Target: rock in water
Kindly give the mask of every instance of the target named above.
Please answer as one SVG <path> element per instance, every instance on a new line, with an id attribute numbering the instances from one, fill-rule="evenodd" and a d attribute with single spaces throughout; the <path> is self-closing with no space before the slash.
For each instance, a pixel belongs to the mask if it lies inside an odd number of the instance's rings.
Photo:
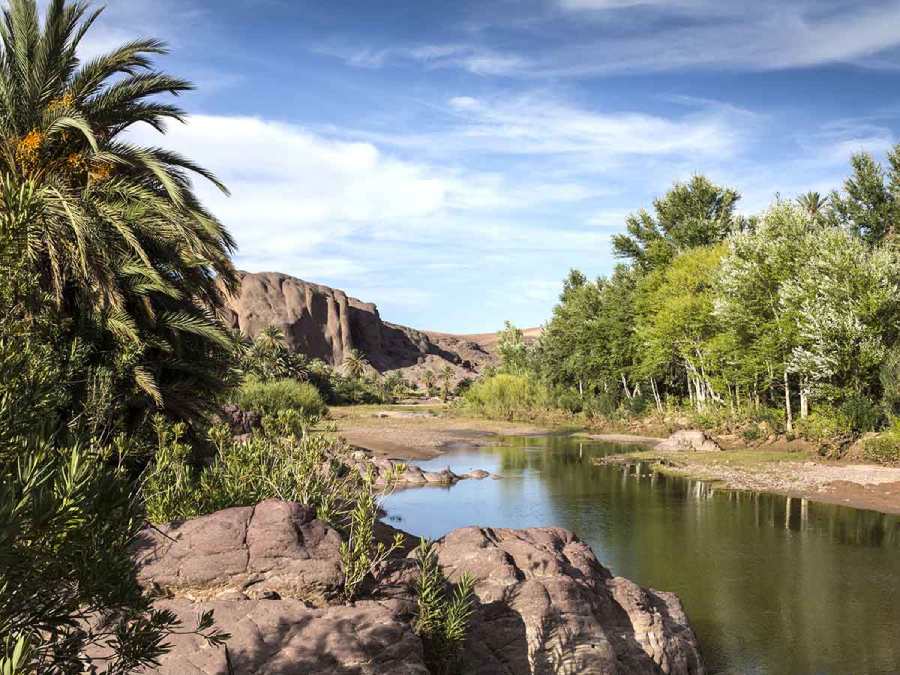
<path id="1" fill-rule="evenodd" d="M 704 432 L 699 430 L 682 430 L 674 432 L 668 439 L 661 442 L 653 448 L 657 451 L 711 452 L 721 451 L 721 447 Z"/>
<path id="2" fill-rule="evenodd" d="M 155 605 L 172 611 L 190 628 L 203 610 L 214 609 L 216 625 L 232 635 L 226 647 L 211 647 L 194 635 L 172 636 L 172 651 L 162 656 L 159 667 L 149 671 L 172 675 L 225 674 L 230 671 L 263 675 L 427 675 L 422 643 L 413 630 L 417 566 L 409 546 L 389 565 L 374 596 L 349 605 L 339 604 L 340 570 L 339 535 L 302 505 L 268 500 L 254 507 L 228 509 L 182 523 L 143 531 L 135 549 L 142 585 L 163 596 Z M 470 527 L 453 531 L 435 544 L 440 566 L 453 582 L 467 571 L 475 576 L 476 604 L 461 672 L 478 674 L 545 675 L 560 673 L 701 675 L 704 671 L 697 641 L 676 595 L 642 588 L 627 579 L 613 576 L 574 534 L 559 528 L 501 529 Z M 379 522 L 380 539 L 391 539 L 392 528 Z"/>

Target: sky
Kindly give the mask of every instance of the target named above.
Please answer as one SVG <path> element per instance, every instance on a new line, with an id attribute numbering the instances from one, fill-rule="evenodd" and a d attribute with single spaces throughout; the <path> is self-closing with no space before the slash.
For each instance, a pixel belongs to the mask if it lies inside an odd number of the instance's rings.
<path id="1" fill-rule="evenodd" d="M 200 196 L 238 239 L 237 266 L 248 271 L 278 271 L 338 288 L 378 306 L 384 319 L 420 328 L 453 332 L 491 332 L 509 320 L 523 328 L 547 321 L 569 268 L 578 268 L 591 277 L 608 274 L 616 263 L 609 244 L 629 213 L 648 206 L 674 183 L 699 173 L 741 192 L 741 212 L 758 213 L 776 198 L 837 188 L 846 176 L 851 153 L 866 150 L 883 159 L 900 134 L 900 1 L 806 0 L 360 0 L 106 0 L 107 9 L 82 49 L 87 58 L 138 36 L 165 39 L 172 52 L 158 61 L 160 69 L 193 80 L 198 89 L 177 101 L 190 115 L 186 125 L 171 124 L 162 138 L 148 126 L 132 132 L 137 141 L 178 150 L 214 171 L 232 190 L 229 198 L 198 182 Z"/>

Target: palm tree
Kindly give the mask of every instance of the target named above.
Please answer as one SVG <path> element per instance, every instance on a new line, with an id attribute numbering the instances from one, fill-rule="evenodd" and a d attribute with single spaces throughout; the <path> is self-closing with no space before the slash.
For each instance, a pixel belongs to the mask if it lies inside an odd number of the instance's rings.
<path id="1" fill-rule="evenodd" d="M 445 365 L 441 371 L 441 377 L 443 385 L 443 399 L 445 402 L 449 399 L 450 391 L 450 385 L 454 375 L 454 369 L 448 365 Z"/>
<path id="2" fill-rule="evenodd" d="M 425 385 L 428 396 L 432 396 L 434 392 L 434 389 L 436 381 L 436 375 L 433 371 L 429 369 L 424 372 L 422 378 Z"/>
<path id="3" fill-rule="evenodd" d="M 224 292 L 232 292 L 238 283 L 230 258 L 235 243 L 222 224 L 201 205 L 193 190 L 191 175 L 202 176 L 224 191 L 225 187 L 209 172 L 178 154 L 157 148 L 137 146 L 122 139 L 123 133 L 141 121 L 163 133 L 166 120 L 183 121 L 183 111 L 158 99 L 161 94 L 175 95 L 191 90 L 192 84 L 153 69 L 151 57 L 166 53 L 165 45 L 153 39 L 132 41 L 83 64 L 76 55 L 79 45 L 100 14 L 81 3 L 51 0 L 41 25 L 36 0 L 10 0 L 0 23 L 0 204 L 16 203 L 20 215 L 6 226 L 17 227 L 23 255 L 30 263 L 57 312 L 72 319 L 82 336 L 89 335 L 97 353 L 114 353 L 126 386 L 179 416 L 199 412 L 220 388 L 232 344 L 217 316 Z"/>
<path id="4" fill-rule="evenodd" d="M 797 197 L 797 201 L 800 207 L 813 219 L 817 221 L 823 216 L 829 201 L 829 198 L 815 191 L 811 191 Z"/>
<path id="5" fill-rule="evenodd" d="M 364 356 L 357 349 L 351 349 L 344 357 L 341 366 L 346 376 L 353 379 L 360 378 L 370 366 Z"/>

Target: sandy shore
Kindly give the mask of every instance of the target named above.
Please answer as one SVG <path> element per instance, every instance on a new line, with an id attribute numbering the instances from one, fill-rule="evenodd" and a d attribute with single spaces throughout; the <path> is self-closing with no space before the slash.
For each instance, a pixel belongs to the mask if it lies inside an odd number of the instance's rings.
<path id="1" fill-rule="evenodd" d="M 549 433 L 546 428 L 526 424 L 479 419 L 448 414 L 439 406 L 350 406 L 331 409 L 331 416 L 337 426 L 338 433 L 353 445 L 367 449 L 379 456 L 405 460 L 431 459 L 450 449 L 469 447 L 480 447 L 495 444 L 499 435 L 537 435 Z"/>

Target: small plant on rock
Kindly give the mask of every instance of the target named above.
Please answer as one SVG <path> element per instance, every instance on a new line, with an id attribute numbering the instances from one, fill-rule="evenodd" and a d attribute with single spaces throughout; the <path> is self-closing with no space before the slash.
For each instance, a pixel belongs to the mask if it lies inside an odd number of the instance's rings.
<path id="1" fill-rule="evenodd" d="M 475 579 L 470 573 L 464 573 L 452 592 L 448 592 L 448 583 L 440 567 L 432 542 L 422 540 L 416 551 L 416 558 L 419 565 L 419 575 L 416 589 L 418 610 L 414 627 L 423 642 L 426 664 L 433 675 L 447 675 L 458 671 L 460 653 L 467 636 L 471 617 L 474 610 L 473 593 Z"/>
<path id="2" fill-rule="evenodd" d="M 370 470 L 367 475 L 360 493 L 348 515 L 347 537 L 340 547 L 341 560 L 345 578 L 344 585 L 344 597 L 347 602 L 356 598 L 364 581 L 373 574 L 397 550 L 401 548 L 404 542 L 404 535 L 396 533 L 390 545 L 376 541 L 374 530 L 375 523 L 378 517 L 378 501 L 375 494 L 374 478 Z"/>

